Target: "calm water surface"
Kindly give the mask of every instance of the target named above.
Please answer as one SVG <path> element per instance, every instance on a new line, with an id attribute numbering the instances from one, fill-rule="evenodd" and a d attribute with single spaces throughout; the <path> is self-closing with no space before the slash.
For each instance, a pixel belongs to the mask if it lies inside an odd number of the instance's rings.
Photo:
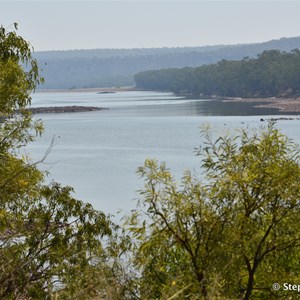
<path id="1" fill-rule="evenodd" d="M 179 180 L 185 169 L 191 169 L 200 174 L 200 158 L 194 156 L 194 148 L 201 145 L 200 127 L 207 123 L 214 127 L 219 135 L 247 127 L 254 128 L 262 125 L 261 118 L 269 118 L 278 114 L 275 110 L 252 108 L 249 103 L 244 104 L 213 102 L 207 100 L 187 99 L 176 97 L 170 93 L 142 92 L 121 92 L 113 94 L 97 94 L 93 92 L 67 92 L 65 93 L 37 93 L 33 95 L 32 106 L 49 106 L 82 105 L 105 107 L 110 109 L 102 111 L 79 113 L 42 114 L 36 116 L 44 121 L 46 131 L 42 138 L 28 147 L 28 151 L 35 161 L 41 159 L 51 143 L 53 137 L 55 137 L 54 145 L 45 162 L 40 164 L 40 168 L 50 172 L 48 180 L 53 180 L 75 187 L 75 197 L 93 204 L 95 208 L 114 214 L 119 210 L 128 211 L 135 207 L 138 196 L 137 190 L 143 188 L 143 182 L 136 174 L 136 169 L 143 164 L 146 158 L 154 158 L 165 162 Z M 276 124 L 288 136 L 300 143 L 299 124 L 298 120 L 280 121 Z"/>

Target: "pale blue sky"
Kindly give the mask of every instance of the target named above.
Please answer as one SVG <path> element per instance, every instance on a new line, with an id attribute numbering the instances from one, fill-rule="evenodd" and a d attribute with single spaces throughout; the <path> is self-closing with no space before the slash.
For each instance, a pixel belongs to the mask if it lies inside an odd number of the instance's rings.
<path id="1" fill-rule="evenodd" d="M 190 1 L 156 0 L 148 1 L 144 0 L 134 1 L 123 0 L 119 1 L 110 0 L 78 1 L 60 1 L 56 0 L 48 1 L 43 0 L 35 1 L 6 1 L 0 0 L 0 23 L 6 27 L 15 22 L 19 23 L 19 33 L 32 43 L 36 51 L 58 49 L 120 48 L 125 48 L 195 46 L 259 42 L 283 37 L 300 36 L 300 1 L 248 1 L 244 0 L 234 1 Z"/>

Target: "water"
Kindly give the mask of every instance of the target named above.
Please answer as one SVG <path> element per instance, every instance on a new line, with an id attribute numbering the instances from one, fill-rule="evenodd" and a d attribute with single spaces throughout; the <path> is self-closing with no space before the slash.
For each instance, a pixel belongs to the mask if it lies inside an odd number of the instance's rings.
<path id="1" fill-rule="evenodd" d="M 39 167 L 50 172 L 48 181 L 54 180 L 75 187 L 75 196 L 79 199 L 92 203 L 95 208 L 114 214 L 120 209 L 123 213 L 132 209 L 136 206 L 136 201 L 139 196 L 136 191 L 143 187 L 143 181 L 139 179 L 136 173 L 137 168 L 143 164 L 146 158 L 155 158 L 166 163 L 179 180 L 184 170 L 191 169 L 200 174 L 200 158 L 194 156 L 195 148 L 201 144 L 200 127 L 204 124 L 211 124 L 220 135 L 244 127 L 257 127 L 261 125 L 260 119 L 272 114 L 276 115 L 276 110 L 270 110 L 253 108 L 248 104 L 226 104 L 204 100 L 187 99 L 176 97 L 170 93 L 142 92 L 121 92 L 113 94 L 97 94 L 93 92 L 67 92 L 63 93 L 37 93 L 33 95 L 32 106 L 49 106 L 82 105 L 97 106 L 111 108 L 108 110 L 79 113 L 41 114 L 35 117 L 43 119 L 46 130 L 42 138 L 27 147 L 34 160 L 38 160 L 42 158 L 55 136 L 54 145 L 45 161 Z M 294 120 L 278 122 L 278 126 L 290 137 L 300 143 L 300 136 L 298 132 L 299 120 Z"/>

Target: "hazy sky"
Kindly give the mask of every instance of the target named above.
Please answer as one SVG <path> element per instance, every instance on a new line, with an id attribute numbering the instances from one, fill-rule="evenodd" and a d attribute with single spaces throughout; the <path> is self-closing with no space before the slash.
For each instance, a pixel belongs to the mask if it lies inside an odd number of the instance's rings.
<path id="1" fill-rule="evenodd" d="M 300 36 L 300 1 L 248 1 L 244 0 L 234 1 L 192 1 L 156 0 L 148 1 L 144 0 L 134 1 L 123 0 L 119 1 L 110 0 L 78 1 L 60 1 L 56 0 L 48 1 L 43 0 L 33 1 L 6 1 L 0 0 L 0 23 L 7 28 L 15 22 L 19 23 L 19 33 L 33 45 L 36 51 L 58 49 L 120 48 L 125 48 L 194 46 L 259 42 L 283 37 Z"/>

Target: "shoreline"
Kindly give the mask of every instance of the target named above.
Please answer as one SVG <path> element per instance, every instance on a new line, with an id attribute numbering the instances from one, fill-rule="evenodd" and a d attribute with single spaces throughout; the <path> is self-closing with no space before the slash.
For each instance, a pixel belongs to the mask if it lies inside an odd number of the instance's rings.
<path id="1" fill-rule="evenodd" d="M 281 112 L 292 113 L 300 113 L 300 98 L 225 98 L 221 101 L 223 102 L 234 103 L 261 103 L 253 106 L 253 107 L 258 108 L 272 108 L 276 109 Z"/>
<path id="2" fill-rule="evenodd" d="M 90 106 L 78 106 L 75 105 L 71 106 L 60 106 L 40 107 L 32 107 L 25 109 L 31 112 L 32 114 L 59 113 L 69 113 L 84 112 L 97 111 L 104 110 L 108 110 L 109 108 L 98 107 Z"/>

